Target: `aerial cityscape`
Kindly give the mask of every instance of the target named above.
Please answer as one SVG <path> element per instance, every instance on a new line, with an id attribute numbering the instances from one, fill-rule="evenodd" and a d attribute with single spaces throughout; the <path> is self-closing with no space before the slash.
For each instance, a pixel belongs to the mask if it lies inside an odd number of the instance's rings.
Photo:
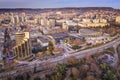
<path id="1" fill-rule="evenodd" d="M 19 1 L 15 0 L 0 0 L 0 80 L 120 80 L 120 4 L 119 6 L 120 1 L 108 0 L 103 1 L 99 0 L 94 0 L 90 2 L 89 0 L 47 0 L 42 1 L 36 0 L 25 1 L 23 0 Z"/>

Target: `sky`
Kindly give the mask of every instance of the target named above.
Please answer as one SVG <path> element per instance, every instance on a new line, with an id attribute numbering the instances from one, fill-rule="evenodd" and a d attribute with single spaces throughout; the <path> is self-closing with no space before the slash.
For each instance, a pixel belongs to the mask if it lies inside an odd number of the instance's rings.
<path id="1" fill-rule="evenodd" d="M 0 0 L 0 8 L 54 8 L 69 7 L 112 7 L 118 9 L 120 9 L 120 0 Z"/>

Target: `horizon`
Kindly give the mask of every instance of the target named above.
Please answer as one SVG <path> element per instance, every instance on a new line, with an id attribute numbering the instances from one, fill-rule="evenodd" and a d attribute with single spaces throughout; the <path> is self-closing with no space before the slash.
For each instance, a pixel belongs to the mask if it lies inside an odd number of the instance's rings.
<path id="1" fill-rule="evenodd" d="M 72 7 L 111 7 L 116 9 L 120 9 L 120 4 L 119 6 L 120 0 L 115 1 L 113 0 L 103 0 L 105 1 L 97 0 L 91 0 L 93 1 L 85 0 L 47 0 L 49 1 L 45 0 L 39 0 L 41 1 L 37 0 L 33 0 L 35 1 L 31 0 L 27 1 L 21 0 L 20 1 L 16 0 L 0 0 L 0 8 L 34 8 L 32 9 L 40 8 L 44 9 L 45 8 L 57 8 Z"/>
<path id="2" fill-rule="evenodd" d="M 106 7 L 103 6 L 103 7 L 102 6 L 100 7 L 95 6 L 97 7 L 62 7 L 50 8 L 52 7 L 48 8 L 20 8 L 22 7 L 14 8 L 0 8 L 1 9 L 60 9 L 69 8 L 67 9 L 72 8 L 82 8 L 80 9 L 84 8 L 106 8 L 116 9 L 120 9 L 120 8 L 108 7 L 110 6 Z"/>

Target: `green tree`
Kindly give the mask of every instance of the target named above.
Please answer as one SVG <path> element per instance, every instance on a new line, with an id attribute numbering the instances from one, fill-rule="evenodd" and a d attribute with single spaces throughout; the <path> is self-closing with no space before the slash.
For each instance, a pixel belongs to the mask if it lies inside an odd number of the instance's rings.
<path id="1" fill-rule="evenodd" d="M 71 43 L 71 39 L 70 38 L 66 38 L 65 41 L 65 42 L 70 44 Z"/>
<path id="2" fill-rule="evenodd" d="M 77 62 L 77 58 L 76 60 L 75 56 L 70 56 L 72 57 L 68 58 L 67 62 L 71 65 L 74 66 Z"/>
<path id="3" fill-rule="evenodd" d="M 79 76 L 79 70 L 75 67 L 74 66 L 71 70 L 72 74 L 75 78 L 78 78 Z"/>
<path id="4" fill-rule="evenodd" d="M 115 80 L 116 79 L 116 75 L 110 70 L 107 70 L 103 77 L 103 79 L 108 80 Z"/>
<path id="5" fill-rule="evenodd" d="M 62 74 L 58 72 L 57 71 L 56 77 L 57 75 L 57 80 L 61 80 L 62 78 Z"/>
<path id="6" fill-rule="evenodd" d="M 110 66 L 105 63 L 104 63 L 100 65 L 101 69 L 106 72 L 108 70 L 109 70 L 110 67 L 108 67 Z"/>
<path id="7" fill-rule="evenodd" d="M 60 74 L 65 74 L 66 70 L 66 65 L 64 64 L 58 64 L 56 67 L 57 72 L 62 73 Z"/>
<path id="8" fill-rule="evenodd" d="M 21 75 L 17 75 L 19 76 L 16 76 L 15 80 L 24 80 L 23 76 Z"/>
<path id="9" fill-rule="evenodd" d="M 48 50 L 52 55 L 54 48 L 54 46 L 52 42 L 49 42 L 48 49 Z"/>
<path id="10" fill-rule="evenodd" d="M 74 49 L 76 49 L 74 50 L 81 48 L 81 46 L 75 45 L 71 48 Z"/>
<path id="11" fill-rule="evenodd" d="M 105 80 L 116 80 L 117 78 L 115 74 L 110 68 L 110 66 L 105 63 L 101 64 L 100 66 L 103 72 L 102 74 L 103 74 L 102 78 Z"/>
<path id="12" fill-rule="evenodd" d="M 43 54 L 47 51 L 47 48 L 45 46 L 42 50 Z"/>
<path id="13" fill-rule="evenodd" d="M 30 74 L 28 73 L 26 73 L 26 80 L 30 80 Z"/>
<path id="14" fill-rule="evenodd" d="M 41 78 L 37 77 L 35 78 L 33 79 L 35 80 L 41 80 Z"/>

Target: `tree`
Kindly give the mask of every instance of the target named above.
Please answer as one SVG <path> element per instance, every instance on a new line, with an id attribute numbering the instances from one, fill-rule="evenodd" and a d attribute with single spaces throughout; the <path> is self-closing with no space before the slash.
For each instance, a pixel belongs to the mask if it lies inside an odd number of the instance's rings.
<path id="1" fill-rule="evenodd" d="M 108 80 L 116 80 L 117 77 L 116 76 L 110 69 L 110 66 L 104 63 L 100 65 L 103 72 L 102 75 L 103 73 L 102 77 L 103 79 Z"/>
<path id="2" fill-rule="evenodd" d="M 41 80 L 41 78 L 37 77 L 35 78 L 33 79 L 35 80 Z"/>
<path id="3" fill-rule="evenodd" d="M 85 59 L 86 61 L 90 61 L 91 59 L 91 55 L 87 54 L 86 53 Z"/>
<path id="4" fill-rule="evenodd" d="M 42 52 L 38 52 L 36 56 L 40 59 L 43 57 L 43 53 Z"/>
<path id="5" fill-rule="evenodd" d="M 87 76 L 87 72 L 88 72 L 90 68 L 89 67 L 86 63 L 85 65 L 80 66 L 79 68 L 81 79 L 82 79 Z"/>
<path id="6" fill-rule="evenodd" d="M 78 39 L 75 39 L 73 42 L 74 45 L 78 45 L 79 47 L 80 43 L 83 43 Z"/>
<path id="7" fill-rule="evenodd" d="M 66 43 L 70 44 L 71 43 L 71 39 L 69 38 L 67 38 L 65 39 Z"/>
<path id="8" fill-rule="evenodd" d="M 66 65 L 64 64 L 57 64 L 56 68 L 57 72 L 62 73 L 60 74 L 65 74 L 66 70 Z"/>
<path id="9" fill-rule="evenodd" d="M 23 76 L 21 75 L 17 75 L 19 76 L 16 76 L 15 80 L 23 80 Z"/>
<path id="10" fill-rule="evenodd" d="M 74 56 L 70 56 L 72 57 L 68 58 L 67 62 L 71 64 L 71 65 L 76 63 L 77 61 L 75 57 Z"/>
<path id="11" fill-rule="evenodd" d="M 90 67 L 86 64 L 83 65 L 79 67 L 81 68 L 79 68 L 81 72 L 85 72 L 85 74 L 88 70 L 89 72 Z"/>
<path id="12" fill-rule="evenodd" d="M 26 73 L 26 80 L 29 80 L 30 78 L 30 77 L 29 73 Z"/>
<path id="13" fill-rule="evenodd" d="M 71 49 L 76 49 L 74 50 L 81 48 L 81 46 L 75 45 L 71 47 L 73 48 Z"/>
<path id="14" fill-rule="evenodd" d="M 104 63 L 100 65 L 101 69 L 105 72 L 108 70 L 109 70 L 110 67 L 108 67 L 110 66 L 105 63 Z"/>
<path id="15" fill-rule="evenodd" d="M 48 50 L 52 55 L 54 48 L 54 46 L 52 42 L 49 42 L 48 49 Z"/>
<path id="16" fill-rule="evenodd" d="M 48 48 L 44 47 L 42 49 L 43 54 L 48 50 L 46 49 Z"/>
<path id="17" fill-rule="evenodd" d="M 79 70 L 77 68 L 73 67 L 71 71 L 73 76 L 76 78 L 80 77 L 79 76 Z"/>
<path id="18" fill-rule="evenodd" d="M 107 71 L 108 80 L 115 80 L 116 79 L 116 75 L 110 70 Z"/>
<path id="19" fill-rule="evenodd" d="M 57 73 L 56 75 L 58 79 L 56 80 L 61 80 L 62 78 L 62 74 L 58 72 Z"/>
<path id="20" fill-rule="evenodd" d="M 87 80 L 97 80 L 94 76 L 90 75 L 91 76 L 88 76 L 84 79 Z"/>

